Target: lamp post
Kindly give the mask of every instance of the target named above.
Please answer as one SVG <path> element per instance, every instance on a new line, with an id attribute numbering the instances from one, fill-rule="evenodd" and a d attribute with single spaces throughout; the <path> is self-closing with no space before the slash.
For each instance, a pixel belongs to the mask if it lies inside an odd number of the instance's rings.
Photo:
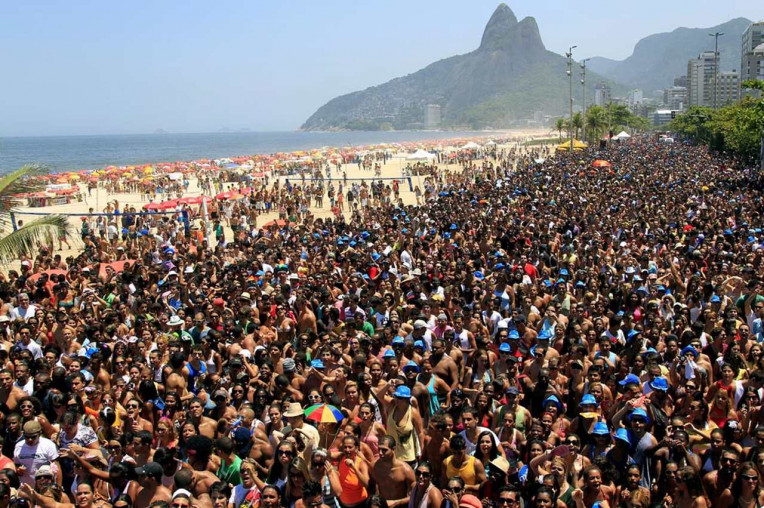
<path id="1" fill-rule="evenodd" d="M 582 127 L 582 140 L 586 143 L 586 131 L 585 127 L 586 121 L 586 62 L 590 59 L 588 58 L 582 60 L 581 65 L 582 73 L 581 71 L 582 97 L 582 110 L 583 108 L 582 119 L 583 122 Z"/>
<path id="2" fill-rule="evenodd" d="M 708 35 L 715 38 L 714 65 L 714 109 L 717 109 L 718 91 L 718 65 L 719 61 L 718 50 L 718 38 L 726 34 L 720 32 L 716 32 Z"/>
<path id="3" fill-rule="evenodd" d="M 566 54 L 567 60 L 567 74 L 569 78 L 569 91 L 570 97 L 569 110 L 570 114 L 569 123 L 569 133 L 570 145 L 569 149 L 572 153 L 573 149 L 573 96 L 572 73 L 572 50 L 578 46 L 571 46 Z"/>

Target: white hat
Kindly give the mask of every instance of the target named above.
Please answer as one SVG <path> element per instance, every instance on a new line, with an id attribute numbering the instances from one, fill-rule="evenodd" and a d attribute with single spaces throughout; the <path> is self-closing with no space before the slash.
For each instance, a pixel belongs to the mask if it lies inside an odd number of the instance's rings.
<path id="1" fill-rule="evenodd" d="M 427 323 L 425 321 L 421 320 L 416 320 L 413 325 L 414 329 L 426 328 L 427 327 Z"/>
<path id="2" fill-rule="evenodd" d="M 167 325 L 170 326 L 179 326 L 184 324 L 184 322 L 179 316 L 175 315 L 174 315 L 168 320 Z"/>

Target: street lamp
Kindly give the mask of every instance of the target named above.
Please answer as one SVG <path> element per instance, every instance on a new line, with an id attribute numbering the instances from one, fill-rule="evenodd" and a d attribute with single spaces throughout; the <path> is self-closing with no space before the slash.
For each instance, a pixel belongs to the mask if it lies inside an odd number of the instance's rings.
<path id="1" fill-rule="evenodd" d="M 715 38 L 714 75 L 714 109 L 717 109 L 718 91 L 718 65 L 719 61 L 718 46 L 718 38 L 726 34 L 720 32 L 716 32 L 708 35 Z"/>
<path id="2" fill-rule="evenodd" d="M 570 47 L 568 52 L 566 53 L 567 61 L 567 74 L 569 78 L 570 107 L 569 132 L 570 146 L 569 148 L 572 153 L 573 149 L 573 97 L 572 74 L 572 50 L 578 47 L 574 45 Z"/>
<path id="3" fill-rule="evenodd" d="M 582 97 L 582 107 L 583 111 L 582 116 L 583 123 L 582 128 L 582 140 L 586 143 L 586 132 L 585 128 L 586 122 L 586 62 L 591 58 L 586 58 L 581 61 L 581 65 L 582 73 L 581 71 Z"/>

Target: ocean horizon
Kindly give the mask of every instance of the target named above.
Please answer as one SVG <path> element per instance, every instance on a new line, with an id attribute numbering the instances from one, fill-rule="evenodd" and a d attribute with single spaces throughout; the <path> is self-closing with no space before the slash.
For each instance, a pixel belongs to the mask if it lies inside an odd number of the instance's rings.
<path id="1" fill-rule="evenodd" d="M 16 137 L 0 137 L 0 173 L 6 173 L 27 164 L 36 163 L 42 164 L 52 172 L 70 171 L 88 169 L 94 170 L 110 165 L 120 166 L 241 156 L 314 149 L 329 146 L 335 147 L 459 138 L 497 135 L 505 135 L 506 131 L 363 131 L 329 132 L 296 131 L 240 132 L 128 134 Z"/>

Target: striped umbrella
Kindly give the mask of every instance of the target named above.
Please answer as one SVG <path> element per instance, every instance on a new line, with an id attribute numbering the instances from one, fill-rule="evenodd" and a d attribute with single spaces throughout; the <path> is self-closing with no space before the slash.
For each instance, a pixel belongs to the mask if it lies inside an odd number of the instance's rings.
<path id="1" fill-rule="evenodd" d="M 309 407 L 304 410 L 305 417 L 310 420 L 321 423 L 337 423 L 345 418 L 339 409 L 331 405 L 325 404 L 318 404 Z"/>

